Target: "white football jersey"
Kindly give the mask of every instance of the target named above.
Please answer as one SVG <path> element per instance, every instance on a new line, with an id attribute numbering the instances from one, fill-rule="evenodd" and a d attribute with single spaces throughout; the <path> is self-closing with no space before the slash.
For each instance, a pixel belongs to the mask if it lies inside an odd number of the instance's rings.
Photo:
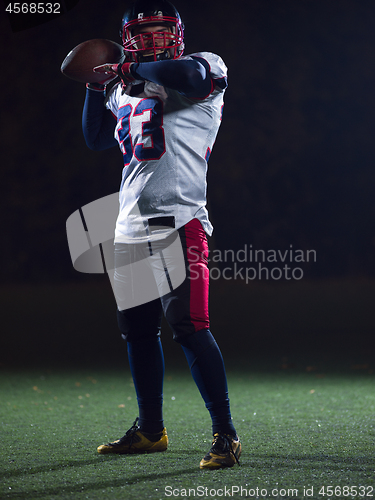
<path id="1" fill-rule="evenodd" d="M 217 84 L 209 96 L 203 99 L 188 98 L 175 91 L 146 80 L 143 92 L 135 97 L 123 91 L 119 83 L 108 98 L 106 105 L 117 118 L 115 137 L 125 158 L 119 197 L 120 207 L 116 225 L 115 242 L 133 243 L 149 239 L 155 239 L 166 236 L 170 230 L 160 229 L 150 231 L 149 226 L 160 217 L 167 217 L 174 220 L 175 230 L 196 218 L 200 220 L 207 234 L 211 236 L 213 228 L 209 220 L 206 205 L 206 186 L 207 160 L 214 144 L 221 121 L 224 93 L 226 85 L 227 68 L 220 57 L 211 53 L 203 52 L 181 57 L 192 60 L 192 56 L 205 59 L 209 64 L 211 77 Z"/>

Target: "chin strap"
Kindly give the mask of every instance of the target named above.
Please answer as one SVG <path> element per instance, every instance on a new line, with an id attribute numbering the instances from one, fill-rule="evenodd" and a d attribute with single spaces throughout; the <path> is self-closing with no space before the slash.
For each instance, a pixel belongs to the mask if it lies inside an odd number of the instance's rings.
<path id="1" fill-rule="evenodd" d="M 169 49 L 165 49 L 164 51 L 158 54 L 154 55 L 142 56 L 141 54 L 137 56 L 137 62 L 141 63 L 146 62 L 152 62 L 156 61 L 167 60 L 171 59 L 171 55 Z"/>

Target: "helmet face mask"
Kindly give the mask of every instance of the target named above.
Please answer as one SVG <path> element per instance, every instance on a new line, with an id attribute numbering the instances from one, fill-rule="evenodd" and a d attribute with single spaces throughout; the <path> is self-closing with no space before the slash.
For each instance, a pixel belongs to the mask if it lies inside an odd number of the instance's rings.
<path id="1" fill-rule="evenodd" d="M 129 11 L 125 13 L 122 24 L 121 36 L 126 55 L 132 60 L 138 62 L 154 61 L 168 59 L 176 59 L 181 57 L 184 48 L 183 37 L 183 27 L 181 19 L 175 7 L 166 0 L 138 0 Z"/>

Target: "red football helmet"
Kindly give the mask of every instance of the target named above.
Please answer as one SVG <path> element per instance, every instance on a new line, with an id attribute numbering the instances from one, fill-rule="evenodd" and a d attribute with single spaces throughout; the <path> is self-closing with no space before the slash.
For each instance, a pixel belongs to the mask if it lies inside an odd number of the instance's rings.
<path id="1" fill-rule="evenodd" d="M 137 0 L 125 13 L 122 20 L 122 24 L 121 35 L 123 44 L 127 57 L 134 61 L 139 62 L 153 61 L 179 58 L 182 54 L 184 49 L 183 34 L 183 24 L 180 16 L 176 8 L 168 0 Z M 157 31 L 153 31 L 152 26 L 162 27 Z"/>

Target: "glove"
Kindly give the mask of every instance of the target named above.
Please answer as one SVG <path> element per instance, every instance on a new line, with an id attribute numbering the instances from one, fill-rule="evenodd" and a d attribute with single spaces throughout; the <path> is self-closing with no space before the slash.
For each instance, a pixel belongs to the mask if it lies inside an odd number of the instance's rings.
<path id="1" fill-rule="evenodd" d="M 97 82 L 91 82 L 86 84 L 86 87 L 92 90 L 101 91 L 101 92 L 105 91 L 107 85 L 117 77 L 117 76 L 118 75 L 110 73 L 112 74 L 107 74 L 105 77 L 103 74 L 103 79 Z"/>
<path id="2" fill-rule="evenodd" d="M 130 84 L 136 81 L 136 80 L 133 76 L 130 71 L 130 66 L 134 63 L 130 62 L 124 63 L 113 64 L 107 63 L 93 68 L 93 71 L 99 73 L 103 73 L 103 75 L 109 75 L 110 81 L 116 77 L 119 76 L 122 82 L 123 88 Z"/>

